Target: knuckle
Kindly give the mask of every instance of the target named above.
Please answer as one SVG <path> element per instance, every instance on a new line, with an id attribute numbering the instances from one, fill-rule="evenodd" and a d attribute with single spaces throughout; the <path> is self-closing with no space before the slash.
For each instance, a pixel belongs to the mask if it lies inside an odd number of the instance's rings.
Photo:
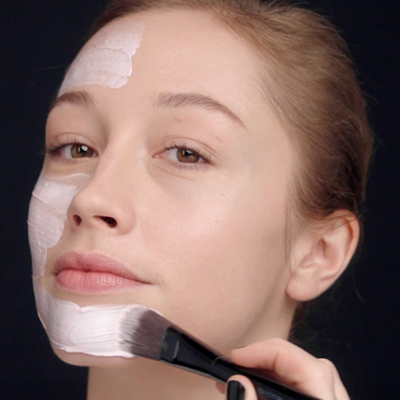
<path id="1" fill-rule="evenodd" d="M 328 359 L 324 358 L 320 358 L 319 360 L 325 367 L 331 371 L 335 371 L 336 369 L 335 364 L 334 366 L 333 362 Z"/>
<path id="2" fill-rule="evenodd" d="M 320 364 L 319 372 L 320 376 L 320 378 L 325 380 L 326 382 L 333 383 L 337 372 L 335 365 L 330 360 L 323 358 L 322 358 L 318 360 Z"/>

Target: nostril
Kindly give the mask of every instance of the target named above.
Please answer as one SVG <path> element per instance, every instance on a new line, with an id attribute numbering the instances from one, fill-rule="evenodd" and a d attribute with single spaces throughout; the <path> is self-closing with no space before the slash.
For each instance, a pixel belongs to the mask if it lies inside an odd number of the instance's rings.
<path id="1" fill-rule="evenodd" d="M 76 225 L 78 226 L 80 225 L 82 221 L 81 217 L 75 214 L 74 216 L 73 214 L 73 219 Z"/>
<path id="2" fill-rule="evenodd" d="M 100 217 L 109 227 L 113 228 L 117 225 L 117 221 L 114 218 L 110 217 L 100 216 Z"/>

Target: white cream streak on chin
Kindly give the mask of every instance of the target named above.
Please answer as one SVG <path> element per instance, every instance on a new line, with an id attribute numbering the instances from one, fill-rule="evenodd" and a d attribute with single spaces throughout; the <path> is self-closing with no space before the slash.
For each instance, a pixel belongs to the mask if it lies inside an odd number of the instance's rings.
<path id="1" fill-rule="evenodd" d="M 95 356 L 131 358 L 135 356 L 123 349 L 125 345 L 121 340 L 121 326 L 128 313 L 134 309 L 140 311 L 134 314 L 140 315 L 141 310 L 146 311 L 146 307 L 134 304 L 120 305 L 97 305 L 80 307 L 75 303 L 54 298 L 53 296 L 40 286 L 38 281 L 35 277 L 33 281 L 34 286 L 36 301 L 39 316 L 53 346 L 61 350 L 71 353 L 82 353 Z"/>
<path id="2" fill-rule="evenodd" d="M 132 73 L 132 63 L 131 59 L 139 47 L 142 37 L 142 33 L 144 29 L 144 24 L 138 24 L 129 28 L 129 30 L 122 30 L 116 27 L 107 27 L 97 33 L 82 50 L 78 55 L 70 67 L 66 75 L 58 94 L 59 96 L 66 92 L 72 88 L 82 85 L 97 84 L 111 88 L 116 89 L 125 85 Z"/>
<path id="3" fill-rule="evenodd" d="M 33 191 L 29 209 L 28 222 L 28 233 L 32 259 L 33 276 L 44 276 L 46 259 L 46 250 L 56 245 L 62 234 L 68 208 L 73 198 L 78 192 L 89 180 L 89 175 L 85 174 L 76 174 L 64 177 L 48 177 L 40 176 L 36 185 Z"/>

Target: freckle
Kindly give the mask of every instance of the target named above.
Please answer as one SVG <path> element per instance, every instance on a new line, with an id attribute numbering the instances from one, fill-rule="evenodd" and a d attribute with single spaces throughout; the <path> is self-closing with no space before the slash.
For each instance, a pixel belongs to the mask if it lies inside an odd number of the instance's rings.
<path id="1" fill-rule="evenodd" d="M 178 123 L 182 123 L 182 119 L 178 117 L 174 117 L 174 122 Z"/>

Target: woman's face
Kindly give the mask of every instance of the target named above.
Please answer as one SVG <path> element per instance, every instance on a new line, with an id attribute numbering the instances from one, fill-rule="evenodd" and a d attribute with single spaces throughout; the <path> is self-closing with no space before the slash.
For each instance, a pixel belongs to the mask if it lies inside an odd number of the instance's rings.
<path id="1" fill-rule="evenodd" d="M 67 215 L 58 242 L 47 250 L 45 268 L 38 282 L 54 297 L 82 305 L 136 303 L 157 309 L 166 317 L 223 352 L 263 337 L 285 335 L 290 323 L 285 288 L 289 273 L 285 260 L 285 229 L 288 194 L 295 154 L 288 139 L 262 94 L 260 76 L 261 64 L 250 46 L 207 14 L 194 11 L 142 12 L 113 21 L 94 36 L 81 51 L 87 65 L 76 64 L 72 68 L 76 75 L 67 79 L 49 116 L 46 129 L 46 157 L 41 177 L 59 182 L 51 189 L 56 191 L 59 183 L 79 180 L 77 192 L 65 196 Z M 131 58 L 132 71 L 118 71 L 120 63 L 113 41 L 116 36 L 119 40 L 130 33 L 142 35 Z M 110 273 L 75 271 L 74 263 L 84 269 L 99 264 L 104 269 L 115 261 L 136 277 L 136 282 Z M 100 55 L 104 70 L 92 63 L 92 73 L 86 61 L 91 57 L 95 60 L 99 38 L 107 36 L 106 45 L 115 48 Z M 126 81 L 118 83 L 107 75 L 112 70 Z"/>

